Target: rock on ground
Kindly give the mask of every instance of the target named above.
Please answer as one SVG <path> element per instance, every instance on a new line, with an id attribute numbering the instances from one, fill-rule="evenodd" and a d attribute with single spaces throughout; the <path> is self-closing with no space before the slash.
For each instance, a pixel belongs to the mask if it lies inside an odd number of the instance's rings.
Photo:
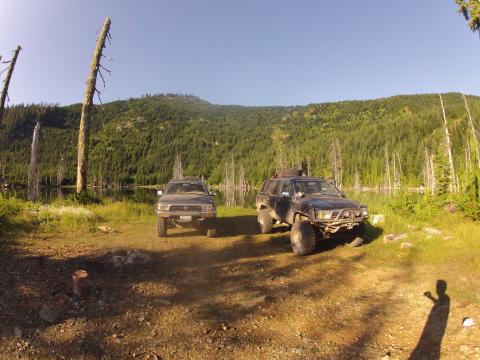
<path id="1" fill-rule="evenodd" d="M 430 235 L 437 236 L 441 235 L 442 234 L 441 230 L 435 228 L 427 227 L 426 227 L 422 230 L 426 233 Z"/>
<path id="2" fill-rule="evenodd" d="M 384 236 L 384 243 L 394 242 L 395 241 L 407 239 L 408 235 L 405 233 L 394 235 L 396 234 L 388 234 Z"/>
<path id="3" fill-rule="evenodd" d="M 385 222 L 385 216 L 382 214 L 375 214 L 371 216 L 371 224 L 375 225 L 380 224 Z"/>

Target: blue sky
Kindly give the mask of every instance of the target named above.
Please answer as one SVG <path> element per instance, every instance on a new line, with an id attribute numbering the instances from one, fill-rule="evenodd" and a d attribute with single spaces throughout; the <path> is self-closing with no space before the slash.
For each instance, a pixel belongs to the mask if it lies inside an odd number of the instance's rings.
<path id="1" fill-rule="evenodd" d="M 102 101 L 108 101 L 164 92 L 193 94 L 216 104 L 269 105 L 286 105 L 354 99 L 368 99 L 403 94 L 457 91 L 480 95 L 480 38 L 468 30 L 465 20 L 458 14 L 453 0 L 367 0 L 363 1 L 277 0 L 167 0 L 85 0 L 79 1 L 57 0 L 2 0 L 0 12 L 0 53 L 7 59 L 18 43 L 23 47 L 10 88 L 10 104 L 40 102 L 67 104 L 80 102 L 98 30 L 106 16 L 111 16 L 113 42 L 105 52 L 115 60 L 105 65 L 113 71 L 113 77 L 107 77 L 107 87 L 103 92 Z"/>

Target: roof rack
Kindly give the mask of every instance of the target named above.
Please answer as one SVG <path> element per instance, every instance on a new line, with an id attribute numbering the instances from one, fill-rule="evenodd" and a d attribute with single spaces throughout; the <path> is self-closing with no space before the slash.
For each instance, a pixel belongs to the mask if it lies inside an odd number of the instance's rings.
<path id="1" fill-rule="evenodd" d="M 305 176 L 305 174 L 303 170 L 301 169 L 289 168 L 291 169 L 280 169 L 275 172 L 272 176 L 272 178 L 291 177 L 301 176 Z"/>

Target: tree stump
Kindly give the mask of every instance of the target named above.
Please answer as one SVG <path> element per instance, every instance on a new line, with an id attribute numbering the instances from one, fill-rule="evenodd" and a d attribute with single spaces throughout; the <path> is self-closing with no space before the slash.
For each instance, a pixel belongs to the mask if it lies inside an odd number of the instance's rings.
<path id="1" fill-rule="evenodd" d="M 87 294 L 88 290 L 88 272 L 84 270 L 76 270 L 73 274 L 72 278 L 73 282 L 73 292 L 76 296 L 81 297 L 85 296 Z"/>

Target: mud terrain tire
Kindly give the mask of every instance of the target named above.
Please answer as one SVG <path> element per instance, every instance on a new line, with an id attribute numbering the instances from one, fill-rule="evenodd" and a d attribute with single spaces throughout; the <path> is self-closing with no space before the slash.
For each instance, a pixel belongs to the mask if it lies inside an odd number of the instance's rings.
<path id="1" fill-rule="evenodd" d="M 167 221 L 165 218 L 158 216 L 157 219 L 157 232 L 159 237 L 166 237 L 167 235 Z"/>
<path id="2" fill-rule="evenodd" d="M 273 221 L 272 217 L 271 217 L 268 209 L 261 209 L 258 214 L 258 218 L 257 220 L 259 224 L 260 228 L 260 232 L 263 234 L 267 234 L 272 232 L 273 226 Z"/>
<path id="3" fill-rule="evenodd" d="M 316 242 L 316 238 L 314 229 L 310 222 L 303 220 L 299 220 L 294 223 L 291 230 L 290 235 L 291 243 L 293 252 L 297 256 L 303 256 L 311 254 L 315 250 Z"/>

